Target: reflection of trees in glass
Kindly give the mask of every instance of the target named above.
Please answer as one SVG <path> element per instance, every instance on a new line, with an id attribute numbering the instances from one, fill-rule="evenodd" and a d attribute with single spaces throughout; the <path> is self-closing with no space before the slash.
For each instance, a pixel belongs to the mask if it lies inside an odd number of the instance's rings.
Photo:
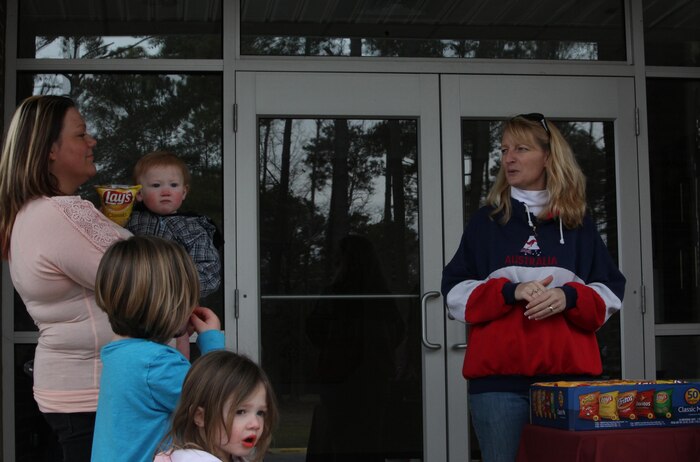
<path id="1" fill-rule="evenodd" d="M 261 254 L 261 280 L 264 294 L 318 293 L 328 282 L 332 268 L 330 259 L 338 242 L 349 233 L 367 235 L 376 245 L 393 290 L 401 293 L 413 288 L 417 280 L 417 219 L 416 122 L 407 120 L 368 120 L 322 119 L 318 120 L 262 119 L 259 123 Z"/>
<path id="2" fill-rule="evenodd" d="M 246 55 L 300 56 L 356 56 L 379 57 L 416 57 L 514 59 L 581 60 L 599 60 L 598 44 L 591 42 L 528 40 L 475 40 L 417 39 L 349 38 L 282 36 L 267 36 L 243 35 L 241 39 L 241 54 Z"/>
<path id="3" fill-rule="evenodd" d="M 81 36 L 68 35 L 58 36 L 41 35 L 34 38 L 34 48 L 32 58 L 75 59 L 138 59 L 142 58 L 159 59 L 216 59 L 222 57 L 221 33 L 217 25 L 212 25 L 212 33 L 206 34 L 161 35 Z"/>
<path id="4" fill-rule="evenodd" d="M 152 150 L 161 149 L 171 150 L 183 158 L 190 168 L 193 178 L 192 192 L 185 205 L 210 216 L 221 224 L 221 171 L 222 165 L 221 112 L 221 77 L 202 74 L 64 74 L 33 76 L 32 85 L 34 94 L 66 94 L 74 98 L 91 131 L 99 141 L 96 150 L 98 174 L 83 190 L 90 197 L 92 184 L 107 183 L 130 183 L 133 166 L 139 157 Z"/>
<path id="5" fill-rule="evenodd" d="M 150 55 L 158 55 L 160 50 L 150 43 L 153 37 L 119 37 L 79 36 L 40 36 L 35 38 L 35 56 L 39 58 L 45 57 L 67 59 L 133 58 L 144 58 Z"/>

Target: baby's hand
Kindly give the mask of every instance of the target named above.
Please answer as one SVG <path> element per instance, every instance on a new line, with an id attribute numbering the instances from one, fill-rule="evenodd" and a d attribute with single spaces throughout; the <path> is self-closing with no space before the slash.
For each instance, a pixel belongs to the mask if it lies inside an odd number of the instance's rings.
<path id="1" fill-rule="evenodd" d="M 205 307 L 196 307 L 190 317 L 190 322 L 198 334 L 200 334 L 205 331 L 212 330 L 221 330 L 221 324 L 219 319 L 215 313 L 210 309 Z"/>

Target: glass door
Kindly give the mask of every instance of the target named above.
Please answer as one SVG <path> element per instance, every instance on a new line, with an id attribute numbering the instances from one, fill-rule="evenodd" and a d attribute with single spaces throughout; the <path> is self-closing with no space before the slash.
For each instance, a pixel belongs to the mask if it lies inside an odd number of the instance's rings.
<path id="1" fill-rule="evenodd" d="M 469 217 L 482 203 L 495 177 L 500 161 L 500 126 L 502 120 L 521 113 L 541 112 L 558 126 L 572 146 L 587 178 L 588 206 L 609 249 L 627 279 L 623 311 L 608 321 L 598 333 L 605 377 L 649 378 L 654 372 L 644 370 L 645 320 L 642 315 L 640 230 L 633 79 L 615 78 L 598 78 L 503 76 L 441 76 L 444 211 L 445 261 L 449 260 L 456 249 L 464 226 Z M 464 460 L 470 444 L 463 429 L 469 428 L 466 406 L 466 382 L 460 374 L 467 339 L 464 323 L 448 321 L 446 327 L 447 378 L 449 445 L 449 460 Z M 478 446 L 472 437 L 471 458 L 478 458 Z M 453 434 L 459 428 L 462 434 Z"/>
<path id="2" fill-rule="evenodd" d="M 237 345 L 240 351 L 258 360 L 274 384 L 281 411 L 281 424 L 275 435 L 272 460 L 324 461 L 447 460 L 444 349 L 444 313 L 438 291 L 443 263 L 438 76 L 403 75 L 240 72 L 236 76 L 237 125 L 236 152 Z"/>

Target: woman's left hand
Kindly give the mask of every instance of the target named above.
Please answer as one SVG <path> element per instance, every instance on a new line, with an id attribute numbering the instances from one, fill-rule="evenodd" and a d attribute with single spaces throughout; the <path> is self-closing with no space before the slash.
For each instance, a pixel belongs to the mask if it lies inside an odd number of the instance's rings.
<path id="1" fill-rule="evenodd" d="M 526 305 L 524 314 L 528 319 L 537 320 L 541 320 L 562 313 L 566 308 L 566 299 L 564 291 L 559 288 L 553 288 L 549 289 L 546 289 L 538 294 L 537 296 Z"/>

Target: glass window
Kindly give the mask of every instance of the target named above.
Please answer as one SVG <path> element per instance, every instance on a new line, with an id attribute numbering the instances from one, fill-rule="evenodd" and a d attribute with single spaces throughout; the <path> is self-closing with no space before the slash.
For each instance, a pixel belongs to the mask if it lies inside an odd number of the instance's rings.
<path id="1" fill-rule="evenodd" d="M 700 199 L 699 181 L 700 174 L 700 80 L 660 79 L 647 79 L 647 92 L 649 139 L 649 151 L 652 231 L 655 323 L 700 323 Z"/>
<path id="2" fill-rule="evenodd" d="M 143 155 L 151 151 L 163 149 L 172 151 L 186 161 L 192 176 L 192 184 L 182 209 L 211 217 L 223 237 L 222 118 L 222 79 L 220 74 L 37 74 L 19 73 L 18 78 L 18 101 L 32 94 L 58 94 L 70 96 L 74 99 L 88 126 L 88 131 L 97 138 L 95 153 L 98 174 L 79 189 L 78 194 L 99 206 L 99 199 L 93 185 L 102 184 L 133 184 L 132 173 L 136 161 Z M 37 330 L 18 296 L 15 302 L 15 331 Z M 212 308 L 223 322 L 223 282 L 218 290 L 205 298 L 202 303 Z"/>
<path id="3" fill-rule="evenodd" d="M 696 335 L 694 336 L 660 336 L 656 337 L 656 379 L 682 379 L 696 381 L 700 381 L 700 336 Z"/>
<path id="4" fill-rule="evenodd" d="M 286 119 L 264 118 L 258 120 L 259 154 L 259 202 L 262 364 L 272 379 L 281 407 L 281 426 L 275 434 L 274 451 L 290 448 L 306 448 L 308 460 L 375 460 L 420 458 L 422 454 L 422 431 L 419 252 L 418 227 L 417 120 Z"/>
<path id="5" fill-rule="evenodd" d="M 700 31 L 697 26 L 700 19 L 700 3 L 686 0 L 666 0 L 662 2 L 651 0 L 643 0 L 644 45 L 646 65 L 665 66 L 700 66 Z"/>
<path id="6" fill-rule="evenodd" d="M 130 0 L 122 0 L 103 2 L 59 2 L 52 0 L 19 0 L 19 14 L 18 57 L 23 58 L 85 59 L 142 58 L 213 59 L 222 57 L 222 2 L 213 0 L 161 0 L 145 2 Z"/>
<path id="7" fill-rule="evenodd" d="M 614 146 L 614 126 L 613 122 L 593 121 L 555 121 L 564 138 L 569 142 L 586 177 L 586 190 L 589 210 L 608 249 L 614 260 L 618 260 L 618 252 L 615 157 Z M 462 132 L 464 187 L 464 212 L 465 222 L 483 204 L 500 168 L 501 121 L 471 120 L 464 119 L 462 123 Z M 621 378 L 620 315 L 611 317 L 597 333 L 603 364 L 603 376 Z"/>
<path id="8" fill-rule="evenodd" d="M 241 0 L 241 55 L 402 57 L 475 58 L 510 59 L 621 61 L 626 60 L 624 18 L 624 2 L 620 0 L 603 0 L 583 6 L 575 2 L 556 3 L 519 0 L 507 2 L 452 0 L 379 0 L 368 2 L 325 2 L 317 0 L 276 1 L 272 0 Z"/>

